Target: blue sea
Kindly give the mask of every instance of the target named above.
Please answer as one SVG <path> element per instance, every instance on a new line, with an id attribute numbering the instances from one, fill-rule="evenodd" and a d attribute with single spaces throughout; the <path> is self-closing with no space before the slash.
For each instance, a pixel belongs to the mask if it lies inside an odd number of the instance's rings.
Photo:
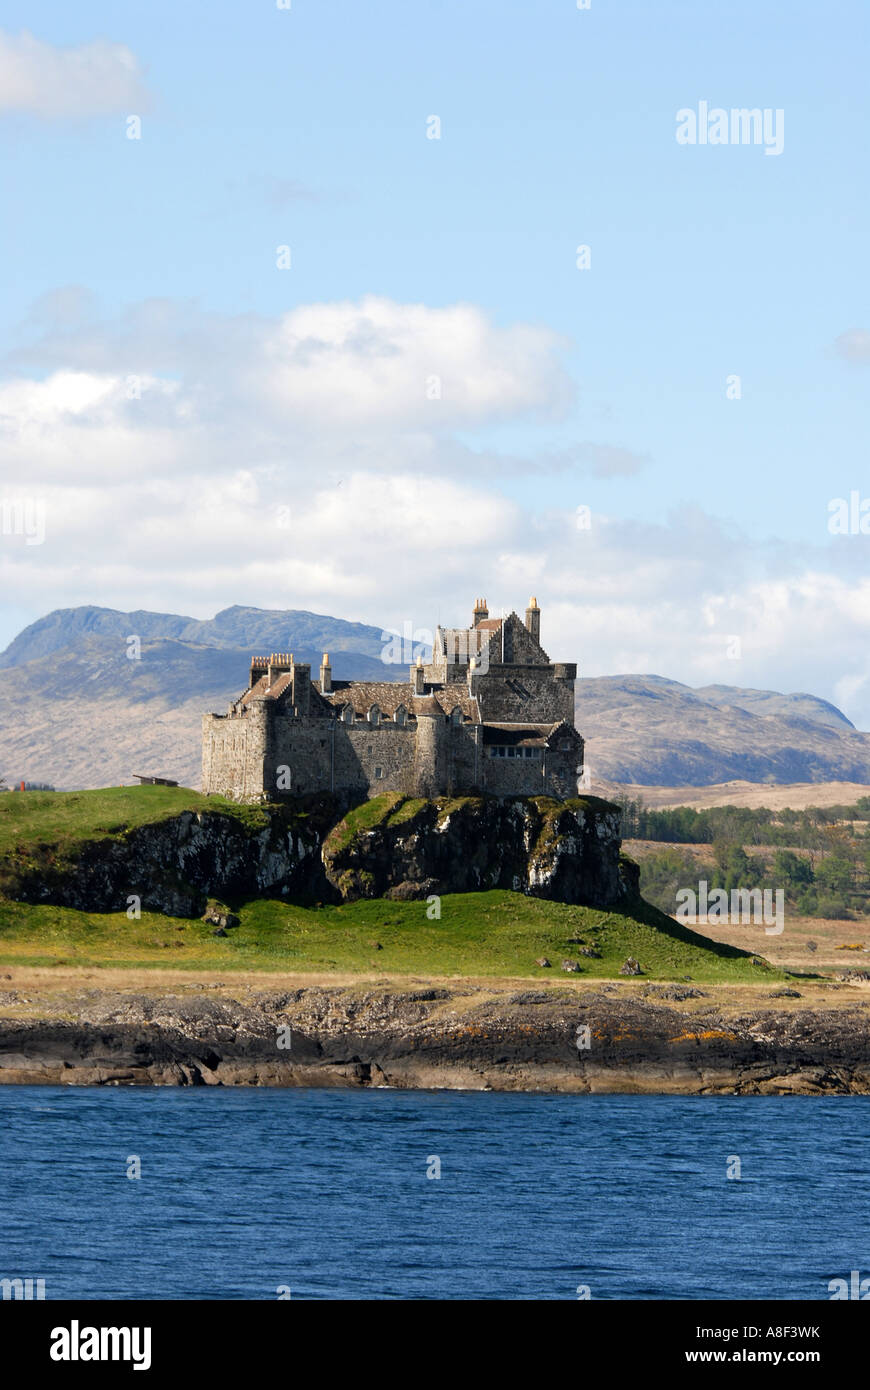
<path id="1" fill-rule="evenodd" d="M 587 1287 L 593 1299 L 828 1299 L 828 1281 L 857 1269 L 870 1274 L 870 1228 L 865 1212 L 870 1146 L 870 1098 L 718 1098 L 328 1090 L 4 1087 L 0 1089 L 0 1277 L 45 1278 L 46 1299 L 576 1299 Z"/>

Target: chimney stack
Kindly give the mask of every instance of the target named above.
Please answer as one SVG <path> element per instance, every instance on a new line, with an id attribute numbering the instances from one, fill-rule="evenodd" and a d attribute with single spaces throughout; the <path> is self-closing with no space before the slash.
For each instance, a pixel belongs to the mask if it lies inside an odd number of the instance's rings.
<path id="1" fill-rule="evenodd" d="M 424 695 L 424 669 L 422 655 L 418 655 L 416 665 L 412 667 L 413 691 L 415 695 L 420 696 Z"/>
<path id="2" fill-rule="evenodd" d="M 540 643 L 540 610 L 538 606 L 536 597 L 532 596 L 529 601 L 529 604 L 525 612 L 525 626 L 536 642 Z"/>
<path id="3" fill-rule="evenodd" d="M 252 657 L 250 671 L 250 687 L 254 686 L 259 678 L 267 673 L 268 665 L 268 658 L 262 657 Z"/>
<path id="4" fill-rule="evenodd" d="M 472 627 L 477 627 L 480 622 L 487 619 L 489 615 L 486 600 L 478 597 L 474 605 Z"/>
<path id="5" fill-rule="evenodd" d="M 268 662 L 268 674 L 267 683 L 269 687 L 276 681 L 279 675 L 288 671 L 292 673 L 294 666 L 294 657 L 292 653 L 271 653 Z"/>
<path id="6" fill-rule="evenodd" d="M 321 693 L 326 694 L 331 693 L 332 689 L 332 678 L 331 667 L 328 653 L 323 653 L 320 669 L 320 685 Z"/>

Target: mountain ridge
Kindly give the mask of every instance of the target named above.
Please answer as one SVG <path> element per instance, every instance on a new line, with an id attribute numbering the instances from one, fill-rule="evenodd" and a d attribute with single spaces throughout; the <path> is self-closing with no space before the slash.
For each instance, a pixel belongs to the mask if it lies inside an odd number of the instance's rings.
<path id="1" fill-rule="evenodd" d="M 141 610 L 130 612 L 90 605 L 53 611 L 22 630 L 0 656 L 0 771 L 11 781 L 49 782 L 60 788 L 80 788 L 129 782 L 134 771 L 166 776 L 195 787 L 199 782 L 201 714 L 224 709 L 245 687 L 250 656 L 285 650 L 316 667 L 324 650 L 330 652 L 335 679 L 405 679 L 407 668 L 383 666 L 381 629 L 299 609 L 277 610 L 234 605 L 205 620 Z M 830 702 L 802 691 L 791 694 L 716 684 L 695 688 L 658 674 L 625 674 L 577 678 L 575 706 L 577 726 L 586 741 L 588 766 L 594 780 L 630 785 L 701 786 L 740 781 L 777 784 L 847 782 L 870 784 L 870 735 L 860 731 Z M 128 661 L 128 637 L 140 637 L 141 658 Z"/>

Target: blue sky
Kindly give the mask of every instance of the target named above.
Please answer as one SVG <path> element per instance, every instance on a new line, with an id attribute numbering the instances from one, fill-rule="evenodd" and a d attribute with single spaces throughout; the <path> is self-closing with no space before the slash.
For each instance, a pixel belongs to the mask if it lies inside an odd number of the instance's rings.
<path id="1" fill-rule="evenodd" d="M 643 662 L 683 680 L 809 686 L 870 713 L 863 654 L 868 608 L 849 597 L 866 555 L 866 538 L 827 535 L 827 501 L 867 482 L 868 14 L 865 3 L 603 3 L 579 12 L 574 1 L 294 0 L 289 11 L 264 3 L 6 3 L 1 26 L 13 42 L 26 29 L 47 50 L 74 50 L 104 39 L 133 55 L 131 87 L 106 109 L 75 92 L 63 113 L 40 109 L 40 94 L 0 111 L 6 206 L 0 248 L 9 274 L 0 317 L 6 379 L 39 382 L 62 370 L 130 373 L 129 351 L 112 356 L 119 332 L 142 342 L 140 305 L 162 301 L 164 342 L 151 342 L 138 368 L 200 400 L 220 369 L 238 378 L 248 340 L 297 310 L 376 297 L 393 305 L 472 306 L 494 334 L 484 372 L 501 376 L 506 333 L 519 324 L 547 335 L 504 383 L 442 425 L 420 417 L 352 418 L 330 452 L 332 421 L 289 420 L 246 458 L 243 401 L 224 427 L 212 402 L 200 459 L 182 451 L 166 486 L 219 472 L 243 507 L 291 496 L 306 522 L 295 541 L 314 544 L 306 577 L 290 570 L 283 585 L 216 565 L 210 589 L 195 576 L 130 544 L 113 557 L 99 509 L 45 546 L 6 548 L 12 589 L 0 641 L 45 610 L 75 601 L 206 613 L 233 601 L 308 607 L 396 625 L 489 588 L 508 608 L 524 604 L 525 569 L 545 593 L 562 645 L 583 640 L 587 671 Z M 408 545 L 379 573 L 383 544 L 375 523 L 351 573 L 315 572 L 332 503 L 306 508 L 335 460 L 336 488 L 349 480 L 358 448 L 385 461 L 377 487 L 404 475 L 466 489 L 444 506 L 447 518 L 506 509 L 485 541 L 423 563 L 414 521 L 397 516 Z M 784 150 L 678 145 L 675 112 L 704 100 L 715 106 L 783 109 Z M 563 524 L 581 502 L 603 520 L 593 568 L 644 562 L 637 587 L 580 582 L 593 557 L 580 546 L 571 578 Z M 700 661 L 691 637 L 711 602 L 748 640 L 743 667 Z M 119 434 L 116 471 L 98 482 L 118 501 L 110 528 L 135 528 L 142 511 Z M 53 462 L 44 473 L 66 527 L 76 449 L 63 479 Z M 793 595 L 778 629 L 775 590 L 812 574 L 816 586 Z M 523 566 L 522 516 L 534 519 L 537 562 Z M 678 630 L 673 647 L 643 641 L 651 623 Z M 514 409 L 510 398 L 537 367 L 546 378 Z M 237 453 L 215 465 L 213 438 L 232 435 Z M 5 481 L 19 487 L 30 457 L 17 450 Z M 396 600 L 396 569 L 419 576 L 406 600 Z M 800 654 L 809 601 L 819 648 Z M 831 576 L 840 618 L 825 626 L 830 589 L 818 576 Z M 142 115 L 142 140 L 125 138 L 129 113 Z M 275 247 L 291 245 L 292 269 L 276 270 Z M 574 265 L 579 243 L 591 247 L 591 270 Z M 742 398 L 726 399 L 727 376 L 740 375 Z M 380 506 L 394 538 L 395 493 Z M 441 118 L 441 139 L 426 139 L 426 119 Z M 164 437 L 149 442 L 158 478 Z M 625 642 L 612 637 L 623 604 Z M 438 356 L 450 363 L 450 328 Z"/>

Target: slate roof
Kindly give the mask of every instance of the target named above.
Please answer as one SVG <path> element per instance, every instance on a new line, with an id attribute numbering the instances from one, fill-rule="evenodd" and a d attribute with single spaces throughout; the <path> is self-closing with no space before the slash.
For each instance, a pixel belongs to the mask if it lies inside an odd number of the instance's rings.
<path id="1" fill-rule="evenodd" d="M 462 710 L 463 719 L 475 723 L 480 722 L 477 699 L 469 697 L 466 684 L 453 683 L 428 689 L 424 696 L 416 696 L 411 682 L 335 682 L 331 692 L 321 698 L 337 709 L 350 704 L 356 715 L 366 716 L 373 704 L 377 705 L 385 718 L 393 718 L 398 707 L 403 704 L 410 716 L 440 712 L 448 715 L 457 705 Z M 312 682 L 314 689 L 319 689 L 319 682 Z"/>
<path id="2" fill-rule="evenodd" d="M 477 656 L 490 644 L 496 631 L 501 627 L 501 619 L 485 620 L 474 628 L 438 628 L 433 660 L 447 652 L 465 661 L 470 656 Z"/>
<path id="3" fill-rule="evenodd" d="M 488 722 L 484 723 L 483 742 L 485 746 L 493 745 L 546 746 L 551 745 L 557 735 L 562 729 L 579 740 L 580 736 L 574 727 L 563 720 L 551 723 L 529 723 L 523 724 Z"/>

